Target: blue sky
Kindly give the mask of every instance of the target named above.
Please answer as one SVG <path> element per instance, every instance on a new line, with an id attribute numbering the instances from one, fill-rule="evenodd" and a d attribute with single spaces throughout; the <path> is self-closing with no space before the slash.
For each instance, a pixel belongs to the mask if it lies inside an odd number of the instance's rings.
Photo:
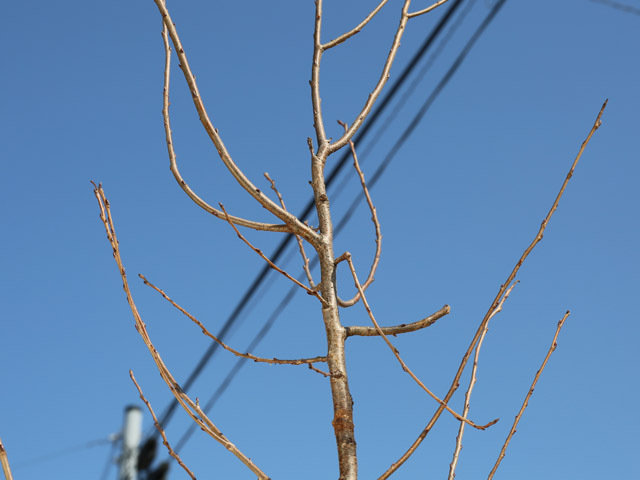
<path id="1" fill-rule="evenodd" d="M 520 283 L 491 327 L 483 349 L 471 417 L 483 423 L 499 416 L 502 422 L 485 432 L 467 431 L 457 479 L 487 475 L 564 311 L 573 311 L 496 478 L 638 478 L 637 395 L 638 282 L 639 64 L 640 16 L 588 0 L 536 2 L 508 1 L 372 192 L 384 235 L 381 265 L 368 297 L 379 321 L 386 325 L 415 321 L 449 303 L 453 313 L 425 331 L 394 339 L 404 359 L 437 394 L 445 391 L 467 345 L 502 282 L 533 237 L 605 98 L 610 98 L 602 126 L 592 140 L 542 241 L 519 273 Z M 169 173 L 161 114 L 163 52 L 159 16 L 153 2 L 12 2 L 5 7 L 2 131 L 2 294 L 0 432 L 17 478 L 99 479 L 109 454 L 108 445 L 82 447 L 119 430 L 125 405 L 141 403 L 127 373 L 131 368 L 158 413 L 171 399 L 135 329 L 88 181 L 102 182 L 110 201 L 135 298 L 158 349 L 179 380 L 187 376 L 209 344 L 197 329 L 134 276 L 141 272 L 215 331 L 225 320 L 263 263 L 228 227 L 192 205 Z M 307 137 L 313 135 L 309 90 L 314 2 L 204 2 L 192 0 L 169 4 L 209 111 L 234 159 L 254 182 L 268 190 L 261 173 L 271 173 L 292 211 L 299 211 L 311 195 Z M 248 364 L 210 414 L 223 432 L 273 478 L 337 478 L 328 381 L 304 368 Z M 437 406 L 402 371 L 380 338 L 353 338 L 347 343 L 361 478 L 377 478 L 415 439 Z M 339 135 L 338 119 L 351 122 L 378 76 L 397 22 L 398 1 L 392 1 L 358 37 L 326 54 L 321 76 L 325 121 L 332 136 Z M 254 219 L 270 219 L 224 172 L 198 121 L 177 67 L 172 78 L 173 132 L 183 176 L 211 203 L 222 201 L 230 212 Z M 365 175 L 371 175 L 494 2 L 477 0 L 396 118 L 362 160 Z M 255 353 L 264 356 L 293 357 L 324 354 L 323 324 L 315 301 L 300 291 Z M 446 478 L 458 423 L 445 415 L 413 457 L 392 479 Z M 199 478 L 254 478 L 232 455 L 198 432 L 181 453 Z M 232 346 L 244 350 L 288 290 L 288 281 L 275 274 L 228 339 Z M 369 214 L 362 206 L 336 242 L 336 254 L 349 249 L 363 277 L 375 246 Z M 325 41 L 354 26 L 375 2 L 340 2 L 326 1 Z M 390 80 L 400 71 L 445 10 L 410 21 Z M 236 361 L 218 352 L 191 391 L 204 402 Z M 336 219 L 361 192 L 352 169 L 344 170 L 344 189 L 329 191 Z M 178 440 L 190 423 L 180 411 L 166 428 L 170 440 Z M 277 234 L 246 232 L 267 253 L 282 239 Z M 345 324 L 369 323 L 360 305 L 344 312 Z M 280 264 L 297 274 L 301 263 L 293 252 Z M 353 288 L 345 272 L 338 278 L 346 298 Z M 461 410 L 464 382 L 452 405 Z M 169 478 L 185 478 L 175 464 Z"/>

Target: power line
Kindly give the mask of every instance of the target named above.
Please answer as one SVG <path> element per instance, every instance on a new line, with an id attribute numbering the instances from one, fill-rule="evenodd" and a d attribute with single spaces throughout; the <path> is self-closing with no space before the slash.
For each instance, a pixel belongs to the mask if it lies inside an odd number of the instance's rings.
<path id="1" fill-rule="evenodd" d="M 406 66 L 398 78 L 390 88 L 385 96 L 370 115 L 367 122 L 363 125 L 354 139 L 356 143 L 364 140 L 382 112 L 397 93 L 402 85 L 454 13 L 464 0 L 454 0 L 451 6 L 445 13 Z M 248 288 L 220 330 L 217 335 L 220 340 L 224 340 L 229 331 L 254 295 L 258 288 L 264 281 L 270 271 L 269 265 L 265 264 Z M 218 348 L 218 343 L 212 343 L 182 386 L 185 393 L 190 388 Z M 327 177 L 325 182 L 328 187 L 332 184 L 339 172 L 344 168 L 348 161 L 350 154 L 346 149 L 340 159 L 334 166 Z M 277 262 L 293 238 L 293 235 L 287 235 L 269 257 L 273 262 Z M 173 399 L 161 416 L 160 423 L 164 428 L 172 416 L 178 404 L 177 400 Z M 315 203 L 312 198 L 298 217 L 303 220 L 312 212 Z M 159 434 L 154 432 L 154 436 Z"/>
<path id="2" fill-rule="evenodd" d="M 415 129 L 438 96 L 454 75 L 470 51 L 507 0 L 498 0 L 494 5 L 487 16 L 468 41 L 465 46 L 449 69 L 423 104 L 401 136 L 394 144 L 367 183 L 369 190 L 373 189 L 391 162 Z M 273 312 L 263 327 L 256 335 L 246 351 L 254 351 L 273 325 L 276 320 L 293 298 L 294 294 L 298 291 L 298 287 L 294 285 Z M 248 359 L 240 358 L 203 408 L 203 412 L 208 413 L 213 406 L 226 390 Z M 347 224 L 363 199 L 363 195 L 358 195 L 354 200 L 334 230 L 335 235 L 338 235 Z M 196 425 L 192 423 L 176 445 L 175 451 L 179 451 L 186 443 L 196 429 Z M 317 263 L 317 257 L 313 257 L 312 263 Z"/>
<path id="3" fill-rule="evenodd" d="M 609 7 L 623 11 L 627 13 L 631 13 L 636 15 L 640 15 L 640 8 L 612 0 L 591 0 L 591 1 L 609 6 Z"/>

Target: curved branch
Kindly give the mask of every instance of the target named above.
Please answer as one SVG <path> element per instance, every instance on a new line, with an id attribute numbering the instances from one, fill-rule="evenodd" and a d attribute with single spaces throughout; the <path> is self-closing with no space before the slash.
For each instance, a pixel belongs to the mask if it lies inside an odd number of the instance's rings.
<path id="1" fill-rule="evenodd" d="M 166 25 L 162 32 L 165 54 L 164 82 L 163 93 L 163 116 L 165 135 L 170 163 L 170 169 L 178 184 L 192 201 L 204 210 L 218 218 L 225 220 L 224 214 L 209 204 L 193 191 L 183 178 L 178 168 L 171 129 L 169 108 L 170 104 L 169 98 L 170 84 L 171 50 L 167 33 Z M 289 233 L 292 229 L 286 225 L 271 224 L 247 220 L 240 217 L 232 217 L 234 223 L 241 226 L 263 231 L 284 232 Z"/>
<path id="2" fill-rule="evenodd" d="M 351 326 L 345 327 L 347 337 L 352 336 L 380 336 L 380 331 L 385 335 L 390 335 L 394 336 L 400 334 L 412 332 L 428 327 L 434 324 L 437 320 L 450 313 L 451 310 L 449 305 L 446 305 L 433 314 L 421 320 L 408 324 L 402 324 L 394 326 L 382 327 L 379 330 L 374 327 L 368 326 Z"/>
<path id="3" fill-rule="evenodd" d="M 353 141 L 349 139 L 349 143 L 354 161 L 354 167 L 357 171 L 366 200 L 372 215 L 371 219 L 374 225 L 376 237 L 376 249 L 368 277 L 362 286 L 364 292 L 373 283 L 381 254 L 381 246 L 382 236 L 376 210 L 372 202 L 365 180 L 364 176 L 360 168 L 357 155 Z M 342 307 L 349 307 L 354 305 L 360 300 L 360 293 L 357 291 L 354 297 L 347 301 L 342 300 L 338 295 L 337 298 L 338 304 Z M 344 127 L 346 132 L 348 128 L 346 123 L 339 121 L 337 122 Z"/>
<path id="4" fill-rule="evenodd" d="M 202 333 L 210 338 L 217 343 L 224 349 L 230 352 L 236 356 L 252 360 L 255 362 L 285 365 L 309 365 L 315 363 L 319 363 L 326 362 L 326 356 L 319 356 L 311 358 L 295 359 L 284 359 L 259 357 L 248 353 L 242 353 L 234 349 L 223 342 L 216 336 L 211 333 L 202 323 L 173 300 L 161 289 L 153 284 L 143 275 L 137 275 L 143 280 L 144 284 L 150 287 L 160 294 L 167 301 L 184 315 L 201 328 Z"/>
<path id="5" fill-rule="evenodd" d="M 193 101 L 201 122 L 217 151 L 220 158 L 235 180 L 262 206 L 289 226 L 293 232 L 297 233 L 309 241 L 316 239 L 317 235 L 294 215 L 284 210 L 268 197 L 250 181 L 232 159 L 227 150 L 217 130 L 212 123 L 205 108 L 184 50 L 174 24 L 165 5 L 163 0 L 154 0 L 161 14 L 176 51 L 178 57 L 180 61 L 180 66 L 191 92 Z"/>

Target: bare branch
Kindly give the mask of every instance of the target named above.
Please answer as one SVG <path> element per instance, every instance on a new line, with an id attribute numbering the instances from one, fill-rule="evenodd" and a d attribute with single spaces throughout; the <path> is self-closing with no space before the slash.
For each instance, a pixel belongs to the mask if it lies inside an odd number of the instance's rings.
<path id="1" fill-rule="evenodd" d="M 506 280 L 500 289 L 483 320 L 480 324 L 467 350 L 464 355 L 448 391 L 443 400 L 444 402 L 448 402 L 458 388 L 460 379 L 472 352 L 482 333 L 492 313 L 500 302 L 509 285 L 513 282 L 518 271 L 535 246 L 542 240 L 544 232 L 550 219 L 557 208 L 560 200 L 587 145 L 595 132 L 601 125 L 601 119 L 607 104 L 606 100 L 601 108 L 593 125 L 586 138 L 583 142 L 575 159 L 551 207 L 532 242 L 525 250 Z M 398 469 L 413 453 L 431 430 L 444 410 L 441 405 L 418 437 L 398 461 L 392 464 L 390 468 L 381 475 L 378 480 L 385 480 Z"/>
<path id="2" fill-rule="evenodd" d="M 324 50 L 321 40 L 322 14 L 322 0 L 315 0 L 314 44 L 311 78 L 310 83 L 311 90 L 314 127 L 318 144 L 318 151 L 323 150 L 328 143 L 326 136 L 321 109 L 320 84 L 319 83 L 321 58 Z M 312 144 L 309 140 L 309 146 L 313 154 Z"/>
<path id="3" fill-rule="evenodd" d="M 12 472 L 11 471 L 6 450 L 0 438 L 0 463 L 4 472 L 5 480 L 13 480 Z"/>
<path id="4" fill-rule="evenodd" d="M 382 8 L 389 0 L 382 0 L 374 10 L 370 12 L 364 20 L 353 29 L 338 37 L 337 38 L 322 45 L 323 50 L 327 50 L 336 46 L 342 43 L 351 37 L 355 35 L 361 31 L 373 18 Z"/>
<path id="5" fill-rule="evenodd" d="M 357 131 L 369 114 L 373 106 L 389 77 L 389 73 L 397 52 L 400 46 L 400 42 L 404 32 L 408 19 L 408 9 L 412 0 L 405 0 L 402 9 L 399 25 L 397 29 L 388 55 L 382 70 L 380 78 L 369 96 L 362 109 L 353 122 L 350 128 L 335 142 L 329 145 L 329 154 L 334 152 L 344 147 Z"/>
<path id="6" fill-rule="evenodd" d="M 421 15 L 425 14 L 433 10 L 439 6 L 447 2 L 449 0 L 439 0 L 431 6 L 421 10 L 411 13 L 408 14 L 408 17 L 411 18 L 417 17 Z"/>
<path id="7" fill-rule="evenodd" d="M 101 185 L 94 185 L 94 193 L 97 198 L 100 210 L 100 215 L 113 251 L 113 255 L 119 270 L 127 300 L 135 320 L 136 329 L 142 338 L 150 353 L 163 379 L 178 402 L 199 427 L 230 451 L 255 474 L 262 480 L 269 480 L 268 476 L 263 472 L 245 455 L 232 443 L 223 434 L 200 408 L 182 389 L 166 366 L 152 342 L 132 296 L 123 264 L 121 258 L 118 242 L 108 200 Z"/>
<path id="8" fill-rule="evenodd" d="M 299 250 L 303 260 L 303 268 L 308 280 L 310 288 L 314 291 L 317 287 L 312 276 L 309 265 L 309 260 L 307 256 L 305 251 L 303 242 L 300 236 L 296 234 L 294 234 L 298 244 Z M 282 208 L 286 210 L 286 207 L 282 196 L 276 186 L 275 181 L 271 179 L 271 178 L 267 172 L 265 172 L 264 175 L 266 179 L 270 182 L 272 190 L 276 193 L 282 207 Z"/>
<path id="9" fill-rule="evenodd" d="M 528 405 L 529 400 L 540 377 L 551 355 L 555 350 L 557 346 L 557 339 L 561 329 L 570 313 L 568 310 L 558 324 L 553 340 L 549 349 L 540 368 L 537 372 L 521 408 L 516 416 L 511 429 L 503 445 L 498 458 L 488 477 L 488 480 L 492 479 L 500 464 L 505 455 L 506 450 L 513 436 L 516 432 L 516 428 L 524 412 Z"/>
<path id="10" fill-rule="evenodd" d="M 315 367 L 314 367 L 312 363 L 309 363 L 308 366 L 309 369 L 314 371 L 326 377 L 330 377 L 331 375 L 331 374 L 319 369 Z"/>
<path id="11" fill-rule="evenodd" d="M 470 400 L 474 386 L 477 380 L 477 373 L 479 354 L 482 344 L 488 330 L 489 323 L 487 322 L 476 346 L 470 382 L 468 389 L 465 395 L 465 399 L 463 415 L 466 419 L 470 408 Z M 448 480 L 454 480 L 460 452 L 462 448 L 462 440 L 465 428 L 465 425 L 462 421 L 459 426 L 453 457 L 450 466 Z M 516 280 L 505 293 L 500 302 L 496 308 L 489 317 L 489 321 L 502 310 L 503 305 L 518 282 Z"/>
<path id="12" fill-rule="evenodd" d="M 141 388 L 137 382 L 135 378 L 132 370 L 129 370 L 130 377 L 135 385 L 139 393 L 140 399 L 144 402 L 153 418 L 154 425 L 162 437 L 163 439 L 163 443 L 167 449 L 169 454 L 175 459 L 178 463 L 193 480 L 197 480 L 195 476 L 191 471 L 183 462 L 179 456 L 171 447 L 169 443 L 164 430 L 158 421 L 156 416 L 149 402 L 144 395 Z"/>
<path id="13" fill-rule="evenodd" d="M 394 326 L 384 327 L 380 327 L 380 330 L 386 335 L 395 335 L 412 332 L 428 327 L 434 324 L 437 320 L 450 313 L 451 310 L 449 305 L 446 305 L 433 314 L 419 321 L 408 324 L 402 324 Z M 375 327 L 365 326 L 349 326 L 344 328 L 346 329 L 346 336 L 380 336 L 379 331 Z"/>
<path id="14" fill-rule="evenodd" d="M 267 262 L 269 266 L 283 275 L 297 285 L 304 289 L 308 294 L 316 297 L 324 304 L 324 300 L 318 292 L 313 290 L 302 283 L 277 266 L 259 249 L 253 246 L 239 231 L 232 221 L 230 216 L 228 215 L 224 206 L 220 204 L 222 210 L 227 217 L 228 222 L 234 230 L 239 238 L 243 241 L 262 258 Z"/>
<path id="15" fill-rule="evenodd" d="M 236 356 L 252 360 L 255 362 L 286 365 L 299 365 L 326 362 L 326 356 L 319 356 L 311 358 L 295 359 L 264 358 L 253 355 L 249 353 L 242 353 L 227 345 L 214 335 L 196 318 L 178 304 L 172 299 L 161 289 L 153 284 L 143 275 L 139 274 L 145 285 L 149 286 L 157 292 L 174 307 L 196 324 L 201 329 L 202 333 L 210 338 L 220 345 L 224 349 L 230 352 Z"/>
<path id="16" fill-rule="evenodd" d="M 354 279 L 355 285 L 361 295 L 363 304 L 368 314 L 378 333 L 389 347 L 405 372 L 409 374 L 417 384 L 444 408 L 454 416 L 458 420 L 464 422 L 477 429 L 483 430 L 496 423 L 498 419 L 492 421 L 485 425 L 478 425 L 468 419 L 464 418 L 453 410 L 433 393 L 424 384 L 409 368 L 399 355 L 399 351 L 395 348 L 386 335 L 382 330 L 376 320 L 367 301 L 362 288 L 359 282 L 349 253 L 347 252 L 345 256 Z"/>
<path id="17" fill-rule="evenodd" d="M 276 204 L 249 180 L 231 158 L 217 130 L 212 123 L 205 108 L 196 83 L 195 77 L 192 72 L 176 29 L 163 0 L 154 0 L 162 16 L 164 24 L 175 48 L 176 53 L 180 61 L 180 66 L 191 92 L 193 101 L 201 122 L 217 151 L 223 163 L 238 183 L 262 206 L 289 226 L 291 230 L 310 241 L 317 240 L 317 234 L 302 222 L 294 215 L 284 210 Z M 167 73 L 165 67 L 165 82 Z M 165 102 L 167 93 L 165 91 Z"/>
<path id="18" fill-rule="evenodd" d="M 170 105 L 169 97 L 170 87 L 171 49 L 169 42 L 166 25 L 163 24 L 163 29 L 162 34 L 165 52 L 164 84 L 163 91 L 163 116 L 166 141 L 170 163 L 170 169 L 178 184 L 194 203 L 204 210 L 218 218 L 223 219 L 225 218 L 221 211 L 216 209 L 195 193 L 182 177 L 177 164 L 177 158 L 174 147 L 170 119 L 170 113 L 169 109 Z M 247 220 L 239 217 L 232 217 L 235 224 L 250 228 L 257 230 L 281 232 L 292 232 L 291 228 L 286 225 L 269 224 Z"/>
<path id="19" fill-rule="evenodd" d="M 353 141 L 349 139 L 349 143 L 354 162 L 353 164 L 358 174 L 368 206 L 372 214 L 371 219 L 374 225 L 376 238 L 376 249 L 368 277 L 362 286 L 363 290 L 366 291 L 370 284 L 373 283 L 376 271 L 378 266 L 381 254 L 381 246 L 382 236 L 380 226 L 377 215 L 376 209 L 373 204 L 366 184 L 364 176 L 360 168 L 357 155 Z M 347 301 L 342 300 L 338 295 L 338 304 L 342 307 L 349 307 L 357 303 L 360 298 L 359 291 L 353 298 Z M 345 122 L 338 121 L 338 122 L 347 132 L 348 126 Z"/>

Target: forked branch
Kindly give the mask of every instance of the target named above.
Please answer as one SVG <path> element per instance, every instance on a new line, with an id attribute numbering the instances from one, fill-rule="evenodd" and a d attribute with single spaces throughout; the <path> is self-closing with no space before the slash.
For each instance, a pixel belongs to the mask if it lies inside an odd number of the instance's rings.
<path id="1" fill-rule="evenodd" d="M 303 242 L 302 238 L 298 234 L 294 234 L 298 244 L 299 249 L 303 262 L 303 269 L 307 277 L 308 282 L 311 289 L 314 290 L 317 288 L 310 270 L 310 263 L 305 251 Z M 276 194 L 283 209 L 287 210 L 282 196 L 276 186 L 275 181 L 271 178 L 267 172 L 265 172 L 264 175 L 267 180 L 270 184 L 272 189 Z"/>
<path id="2" fill-rule="evenodd" d="M 183 178 L 178 167 L 177 158 L 174 147 L 170 119 L 170 103 L 169 99 L 170 85 L 171 51 L 166 25 L 163 24 L 162 36 L 165 50 L 164 85 L 163 90 L 163 107 L 162 111 L 164 124 L 166 142 L 170 161 L 170 169 L 177 182 L 182 189 L 193 202 L 204 210 L 218 218 L 224 219 L 225 218 L 222 212 L 216 209 L 195 193 Z M 234 222 L 238 225 L 259 230 L 281 232 L 290 232 L 291 228 L 286 225 L 271 224 L 247 220 L 240 217 L 232 217 Z"/>
<path id="3" fill-rule="evenodd" d="M 179 65 L 190 89 L 194 105 L 204 128 L 215 147 L 222 162 L 239 184 L 262 206 L 286 224 L 290 231 L 297 233 L 307 240 L 317 238 L 316 233 L 302 222 L 294 215 L 284 210 L 275 203 L 250 181 L 232 159 L 226 148 L 218 131 L 213 125 L 209 117 L 199 92 L 196 81 L 188 62 L 185 52 L 174 24 L 166 7 L 164 0 L 154 0 L 162 16 L 165 28 L 174 46 L 177 55 L 180 61 Z M 170 128 L 167 123 L 168 117 L 168 86 L 169 62 L 165 60 L 165 132 L 168 132 L 167 139 L 168 147 L 172 149 L 170 133 Z M 246 225 L 257 229 L 272 229 L 276 227 L 268 224 L 268 228 L 258 228 L 253 222 L 245 221 Z M 197 202 L 191 194 L 190 196 L 199 205 L 204 208 L 205 202 L 201 200 Z M 170 53 L 165 33 L 165 52 Z M 178 180 L 182 188 L 189 194 L 184 185 Z M 211 211 L 213 215 L 220 216 Z"/>
<path id="4" fill-rule="evenodd" d="M 269 266 L 283 275 L 297 285 L 304 289 L 308 294 L 316 297 L 324 304 L 326 303 L 318 291 L 313 290 L 305 285 L 277 266 L 259 249 L 253 246 L 239 231 L 232 221 L 230 216 L 228 215 L 224 206 L 221 203 L 220 206 L 225 215 L 227 220 L 239 238 L 244 242 L 262 258 L 266 261 Z"/>
<path id="5" fill-rule="evenodd" d="M 100 208 L 100 217 L 105 228 L 122 281 L 127 300 L 135 320 L 136 329 L 142 338 L 150 353 L 158 369 L 161 376 L 178 402 L 199 427 L 230 451 L 261 480 L 269 480 L 268 476 L 263 472 L 226 437 L 201 409 L 198 403 L 193 401 L 182 389 L 166 366 L 152 342 L 132 296 L 123 264 L 121 258 L 118 241 L 110 209 L 110 205 L 101 186 L 94 183 L 94 192 Z"/>
<path id="6" fill-rule="evenodd" d="M 145 404 L 153 419 L 155 427 L 162 437 L 164 446 L 167 448 L 168 452 L 178 463 L 193 480 L 197 480 L 192 471 L 186 466 L 180 457 L 172 448 L 169 443 L 164 430 L 158 421 L 154 411 L 150 403 L 144 395 L 141 388 L 135 378 L 132 370 L 128 370 L 131 378 L 139 393 L 140 398 Z"/>
<path id="7" fill-rule="evenodd" d="M 479 355 L 484 339 L 488 330 L 489 323 L 487 323 L 477 344 L 475 350 L 474 358 L 469 386 L 465 395 L 465 401 L 462 415 L 466 418 L 470 409 L 470 401 L 473 390 L 477 380 L 477 374 Z M 465 424 L 461 421 L 456 439 L 456 444 L 450 466 L 448 480 L 454 480 L 459 457 L 462 447 L 462 440 L 465 429 Z M 514 282 L 508 289 L 498 305 L 490 316 L 489 321 L 502 310 L 504 304 L 513 289 L 518 282 Z"/>
<path id="8" fill-rule="evenodd" d="M 607 104 L 606 100 L 601 108 L 591 129 L 582 144 L 549 211 L 543 221 L 536 235 L 531 243 L 525 250 L 504 283 L 500 288 L 486 315 L 480 324 L 470 344 L 463 357 L 449 389 L 443 400 L 448 403 L 458 387 L 460 379 L 472 352 L 482 333 L 492 313 L 499 304 L 507 289 L 514 280 L 517 273 L 529 255 L 542 238 L 549 221 L 556 209 L 582 155 L 593 135 L 601 125 L 601 119 Z M 436 411 L 428 423 L 418 437 L 404 454 L 383 473 L 377 480 L 383 480 L 388 478 L 411 456 L 426 437 L 442 414 L 445 408 L 441 405 Z"/>
<path id="9" fill-rule="evenodd" d="M 498 458 L 488 477 L 488 480 L 492 479 L 506 453 L 506 450 L 513 436 L 516 432 L 517 426 L 524 412 L 528 405 L 529 400 L 532 395 L 536 385 L 551 355 L 555 350 L 557 346 L 557 339 L 561 329 L 570 313 L 568 310 L 563 317 L 558 323 L 554 337 L 550 347 L 539 370 L 538 370 L 522 405 L 521 408 L 516 416 L 511 429 L 503 445 Z"/>

